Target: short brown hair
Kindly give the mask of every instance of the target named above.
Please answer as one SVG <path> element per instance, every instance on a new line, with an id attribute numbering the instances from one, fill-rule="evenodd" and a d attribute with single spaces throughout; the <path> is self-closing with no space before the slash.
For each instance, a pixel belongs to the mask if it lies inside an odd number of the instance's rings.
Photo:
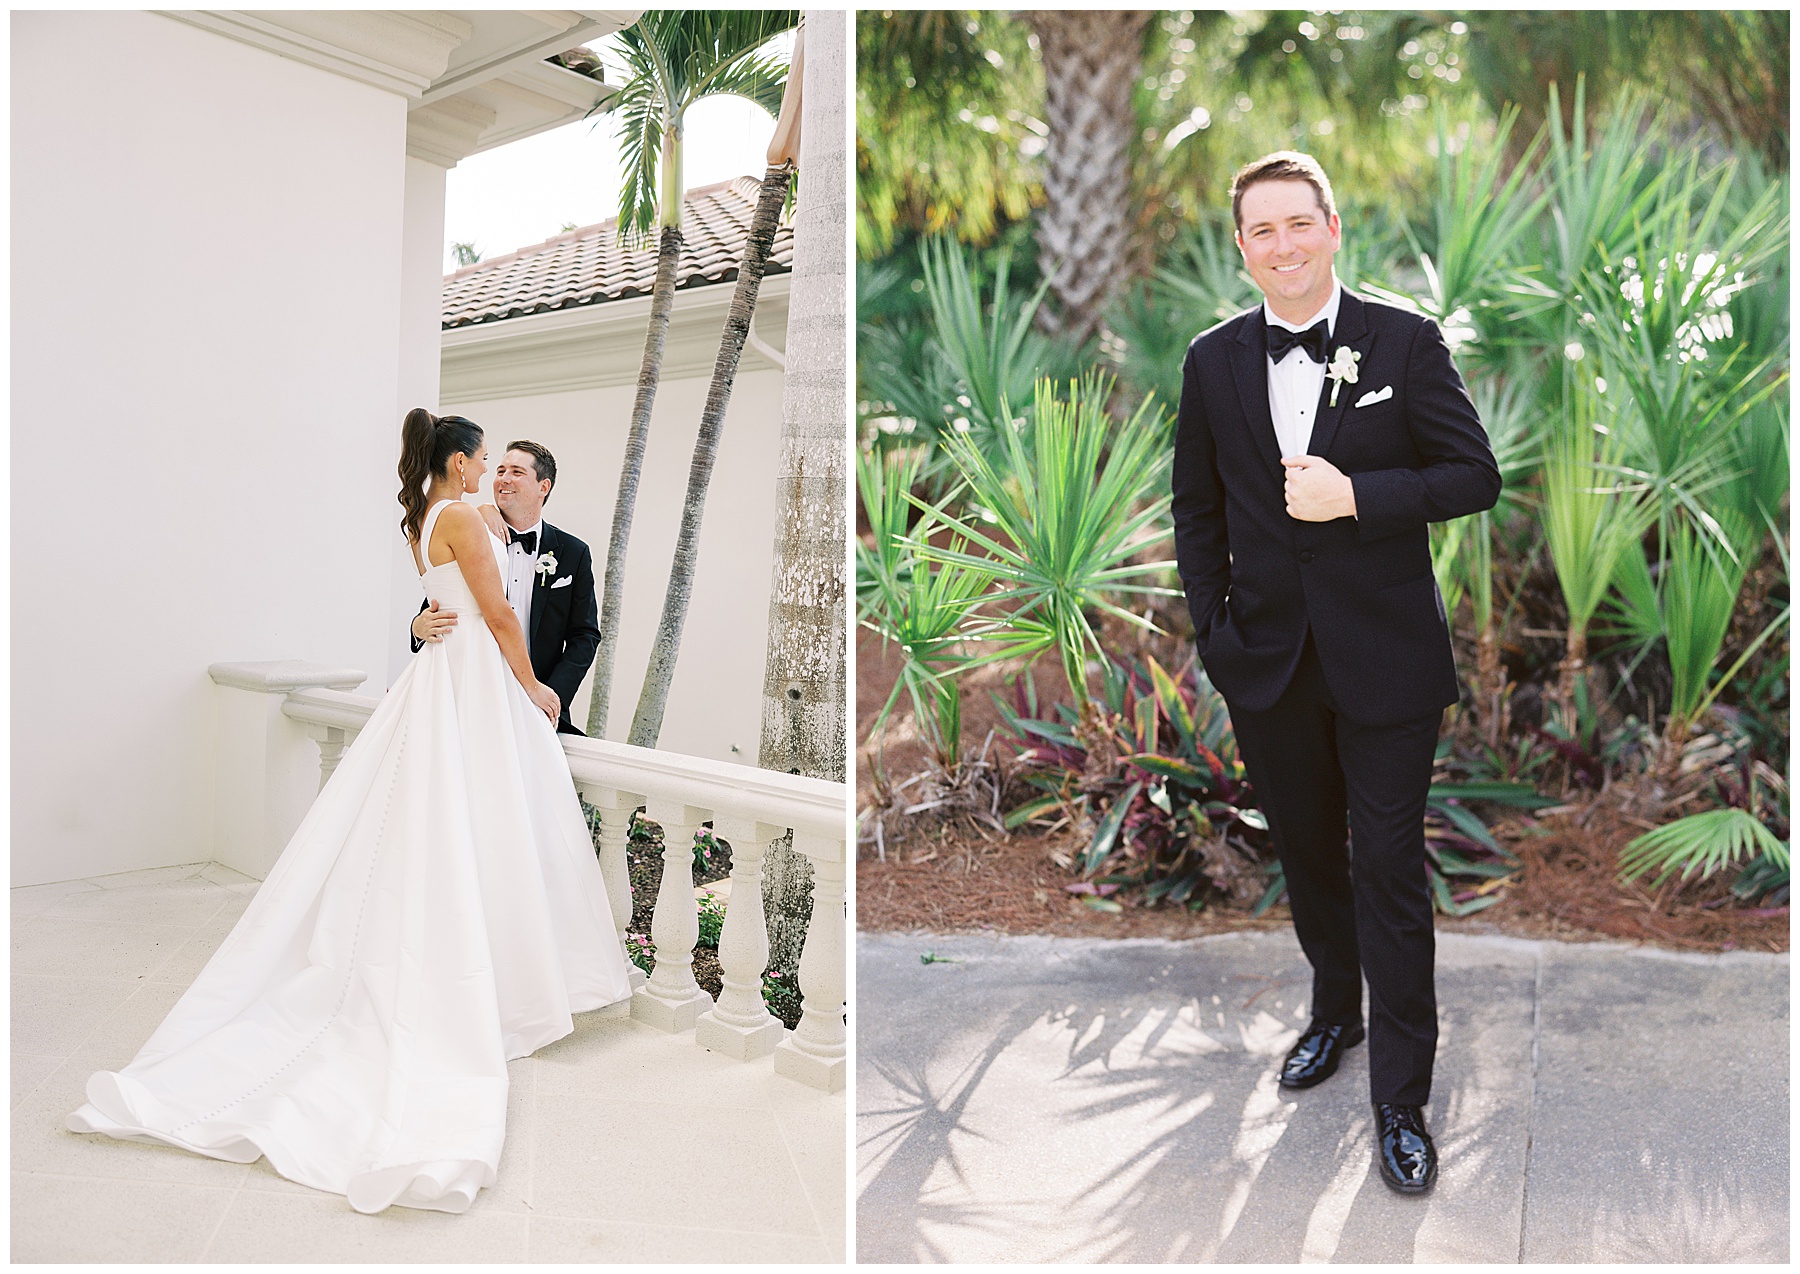
<path id="1" fill-rule="evenodd" d="M 1241 202 L 1244 191 L 1256 183 L 1279 180 L 1304 180 L 1313 187 L 1319 207 L 1327 219 L 1336 214 L 1335 202 L 1329 180 L 1318 162 L 1311 156 L 1296 151 L 1277 151 L 1246 164 L 1234 176 L 1230 187 L 1234 227 L 1241 231 Z"/>
<path id="2" fill-rule="evenodd" d="M 539 480 L 548 479 L 554 488 L 556 473 L 556 465 L 553 455 L 544 446 L 528 440 L 514 440 L 507 445 L 507 451 L 519 450 L 532 457 L 534 470 Z"/>

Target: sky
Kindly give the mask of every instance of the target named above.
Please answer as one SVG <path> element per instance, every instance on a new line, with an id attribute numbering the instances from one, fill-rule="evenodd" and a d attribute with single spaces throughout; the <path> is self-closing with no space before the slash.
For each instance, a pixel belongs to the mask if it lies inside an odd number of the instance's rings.
<path id="1" fill-rule="evenodd" d="M 450 244 L 471 241 L 485 260 L 558 236 L 567 222 L 582 227 L 616 217 L 621 180 L 615 120 L 610 115 L 579 121 L 466 158 L 447 172 L 444 265 L 447 274 L 457 268 Z M 775 120 L 743 99 L 722 97 L 703 101 L 688 112 L 684 177 L 689 189 L 744 175 L 762 177 Z M 621 84 L 627 77 L 609 38 L 589 44 L 603 59 L 608 84 Z M 791 53 L 791 32 L 769 47 Z"/>

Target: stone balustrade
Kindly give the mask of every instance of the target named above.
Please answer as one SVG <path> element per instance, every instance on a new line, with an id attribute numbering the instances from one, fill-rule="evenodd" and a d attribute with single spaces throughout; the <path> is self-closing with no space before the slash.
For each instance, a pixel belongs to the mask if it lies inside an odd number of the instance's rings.
<path id="1" fill-rule="evenodd" d="M 560 736 L 578 792 L 599 813 L 599 863 L 622 942 L 633 907 L 626 855 L 631 819 L 638 809 L 664 829 L 663 871 L 650 930 L 656 953 L 653 973 L 647 980 L 635 967 L 630 1016 L 671 1034 L 693 1030 L 696 1044 L 744 1061 L 774 1053 L 775 1071 L 825 1091 L 841 1090 L 846 1081 L 846 956 L 847 790 L 842 784 L 572 735 Z M 292 661 L 253 664 L 214 664 L 209 672 L 223 693 L 218 844 L 240 847 L 231 866 L 261 879 L 306 811 L 296 770 L 295 737 L 317 742 L 315 794 L 329 779 L 341 755 L 380 701 L 346 691 L 364 680 L 361 673 Z M 766 1010 L 761 978 L 770 956 L 762 894 L 762 863 L 770 845 L 791 831 L 793 849 L 808 858 L 814 871 L 812 909 L 798 975 L 804 1014 L 791 1033 Z M 691 959 L 700 931 L 692 871 L 693 840 L 706 823 L 732 850 L 731 884 L 719 949 L 724 987 L 717 1003 L 695 981 Z M 264 769 L 260 782 L 245 786 L 246 770 Z"/>

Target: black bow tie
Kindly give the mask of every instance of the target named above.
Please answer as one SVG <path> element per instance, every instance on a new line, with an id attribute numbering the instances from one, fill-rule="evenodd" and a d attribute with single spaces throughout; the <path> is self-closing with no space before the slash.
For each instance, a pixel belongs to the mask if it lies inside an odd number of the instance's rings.
<path id="1" fill-rule="evenodd" d="M 508 527 L 509 544 L 522 544 L 527 554 L 535 554 L 538 535 L 536 530 L 521 532 L 514 530 Z"/>
<path id="2" fill-rule="evenodd" d="M 1299 332 L 1273 324 L 1268 325 L 1267 333 L 1268 353 L 1273 362 L 1279 364 L 1294 347 L 1300 347 L 1314 363 L 1324 364 L 1327 360 L 1326 352 L 1329 336 L 1327 321 L 1322 319 L 1309 328 Z"/>

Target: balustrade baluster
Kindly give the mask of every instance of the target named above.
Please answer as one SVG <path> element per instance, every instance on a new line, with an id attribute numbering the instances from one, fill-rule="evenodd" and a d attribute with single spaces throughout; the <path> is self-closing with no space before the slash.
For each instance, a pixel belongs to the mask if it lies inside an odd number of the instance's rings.
<path id="1" fill-rule="evenodd" d="M 844 1019 L 846 986 L 845 842 L 795 832 L 794 849 L 811 859 L 814 873 L 811 915 L 799 968 L 799 983 L 803 999 L 803 1014 L 797 1029 L 783 1040 L 774 1051 L 774 1070 L 805 1084 L 835 1092 L 845 1087 L 847 1073 L 847 1035 Z"/>
<path id="2" fill-rule="evenodd" d="M 652 921 L 652 939 L 655 946 L 654 969 L 646 984 L 632 995 L 632 1017 L 672 1034 L 693 1028 L 701 1011 L 712 1007 L 712 998 L 698 986 L 692 971 L 692 955 L 699 933 L 697 903 L 694 894 L 692 860 L 694 836 L 711 812 L 696 807 L 653 800 L 647 804 L 647 816 L 661 825 L 664 835 L 662 876 Z"/>
<path id="3" fill-rule="evenodd" d="M 762 891 L 762 863 L 769 844 L 785 833 L 785 828 L 748 820 L 714 815 L 714 832 L 730 843 L 732 865 L 730 893 L 719 948 L 724 987 L 716 1005 L 701 1014 L 696 1025 L 696 1044 L 739 1060 L 750 1060 L 770 1053 L 785 1035 L 785 1027 L 769 1013 L 762 997 L 762 977 L 770 955 Z"/>
<path id="4" fill-rule="evenodd" d="M 628 852 L 630 828 L 634 811 L 644 803 L 639 794 L 582 786 L 582 795 L 597 812 L 600 824 L 598 858 L 615 928 L 627 958 L 630 987 L 634 993 L 646 983 L 646 974 L 629 960 L 630 946 L 627 940 L 627 931 L 634 908 L 634 901 L 629 875 Z"/>

